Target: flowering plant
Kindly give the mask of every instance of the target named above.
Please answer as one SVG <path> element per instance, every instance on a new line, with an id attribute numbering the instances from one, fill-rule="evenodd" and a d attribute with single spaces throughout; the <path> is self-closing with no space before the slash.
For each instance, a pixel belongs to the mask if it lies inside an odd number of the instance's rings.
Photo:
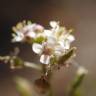
<path id="1" fill-rule="evenodd" d="M 50 28 L 47 29 L 40 25 L 35 23 L 33 23 L 30 21 L 24 21 L 19 23 L 14 27 L 12 28 L 14 32 L 12 35 L 13 37 L 12 41 L 13 43 L 18 42 L 31 44 L 32 46 L 32 50 L 34 53 L 39 55 L 40 59 L 40 64 L 35 64 L 31 62 L 28 62 L 23 60 L 18 56 L 19 50 L 20 49 L 16 48 L 15 49 L 14 55 L 5 56 L 1 56 L 0 59 L 6 63 L 9 63 L 11 68 L 13 69 L 17 68 L 28 67 L 34 68 L 41 71 L 42 73 L 41 78 L 35 80 L 34 85 L 34 92 L 31 93 L 30 89 L 31 89 L 29 85 L 30 85 L 27 81 L 21 78 L 16 78 L 16 81 L 17 87 L 21 95 L 22 96 L 53 96 L 52 94 L 50 82 L 51 77 L 54 70 L 59 70 L 62 66 L 67 67 L 68 67 L 73 64 L 74 65 L 78 67 L 76 78 L 77 78 L 73 83 L 69 92 L 68 95 L 73 96 L 77 96 L 77 90 L 83 78 L 87 72 L 87 70 L 76 63 L 73 59 L 76 55 L 76 51 L 75 53 L 76 47 L 72 47 L 71 44 L 75 39 L 75 38 L 72 34 L 73 30 L 71 29 L 66 29 L 66 27 L 60 26 L 59 22 L 53 21 L 50 22 Z"/>

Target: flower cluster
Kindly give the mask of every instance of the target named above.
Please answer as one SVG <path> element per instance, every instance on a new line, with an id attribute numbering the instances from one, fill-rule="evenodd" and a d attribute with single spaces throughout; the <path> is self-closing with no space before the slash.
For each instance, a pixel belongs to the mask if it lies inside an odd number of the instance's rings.
<path id="1" fill-rule="evenodd" d="M 14 37 L 12 41 L 13 42 L 20 42 L 27 41 L 25 40 L 29 38 L 30 39 L 34 39 L 40 36 L 44 29 L 43 26 L 42 26 L 38 24 L 33 23 L 33 25 L 29 20 L 28 22 L 24 21 L 19 23 L 15 26 L 17 27 L 13 27 L 13 32 L 14 30 L 15 34 L 13 34 L 13 38 Z"/>
<path id="2" fill-rule="evenodd" d="M 14 33 L 12 34 L 13 36 L 12 42 L 24 42 L 28 43 L 32 45 L 32 51 L 40 56 L 40 60 L 39 60 L 41 64 L 36 64 L 33 62 L 29 62 L 21 59 L 18 55 L 18 54 L 20 51 L 18 47 L 14 48 L 14 51 L 10 52 L 10 55 L 4 56 L 0 56 L 0 62 L 2 62 L 10 64 L 10 68 L 13 69 L 19 69 L 25 67 L 33 68 L 41 72 L 41 77 L 40 77 L 34 81 L 31 87 L 30 84 L 31 86 L 30 82 L 23 78 L 16 77 L 15 79 L 16 81 L 16 87 L 20 94 L 20 96 L 42 96 L 53 96 L 53 94 L 51 88 L 51 83 L 50 81 L 53 74 L 53 71 L 56 70 L 60 69 L 62 66 L 69 67 L 69 64 L 73 64 L 77 69 L 76 76 L 74 80 L 71 85 L 67 95 L 70 96 L 80 96 L 79 91 L 79 87 L 81 84 L 83 79 L 88 72 L 88 70 L 87 70 L 76 62 L 76 61 L 71 58 L 75 56 L 75 50 L 76 48 L 71 46 L 71 44 L 75 39 L 75 38 L 72 34 L 73 29 L 66 29 L 66 27 L 60 26 L 59 22 L 53 21 L 49 22 L 50 28 L 47 29 L 40 25 L 29 21 L 24 21 L 19 23 L 15 26 L 13 28 Z"/>
<path id="3" fill-rule="evenodd" d="M 68 30 L 64 27 L 59 25 L 59 22 L 53 21 L 52 21 L 49 23 L 51 28 L 47 29 L 46 29 L 42 26 L 38 24 L 34 23 L 26 22 L 25 21 L 21 23 L 18 23 L 16 27 L 13 27 L 13 29 L 15 33 L 14 35 L 13 33 L 13 37 L 14 37 L 12 41 L 15 42 L 19 42 L 30 41 L 32 44 L 32 49 L 34 53 L 35 51 L 35 53 L 40 55 L 40 62 L 43 64 L 50 64 L 54 58 L 54 60 L 59 60 L 60 56 L 61 57 L 69 51 L 71 47 L 70 48 L 71 43 L 75 40 L 74 36 L 71 34 L 72 30 Z"/>

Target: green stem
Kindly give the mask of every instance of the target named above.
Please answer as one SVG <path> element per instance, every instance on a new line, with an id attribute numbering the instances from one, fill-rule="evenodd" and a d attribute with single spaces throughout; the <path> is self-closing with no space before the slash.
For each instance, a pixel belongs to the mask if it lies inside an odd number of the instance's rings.
<path id="1" fill-rule="evenodd" d="M 24 66 L 27 67 L 36 69 L 41 71 L 42 69 L 42 67 L 38 64 L 37 64 L 30 62 L 24 61 Z"/>

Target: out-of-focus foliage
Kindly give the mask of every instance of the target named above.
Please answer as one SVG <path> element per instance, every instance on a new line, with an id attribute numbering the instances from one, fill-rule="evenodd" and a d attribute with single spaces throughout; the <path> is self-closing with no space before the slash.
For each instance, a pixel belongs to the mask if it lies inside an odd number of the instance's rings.
<path id="1" fill-rule="evenodd" d="M 25 79 L 20 77 L 16 77 L 15 80 L 16 84 L 16 88 L 18 91 L 20 95 L 21 96 L 33 96 L 32 93 L 32 86 L 31 88 L 32 85 L 29 81 Z"/>
<path id="2" fill-rule="evenodd" d="M 85 68 L 81 67 L 79 67 L 77 71 L 76 76 L 72 83 L 69 94 L 69 96 L 81 96 L 80 89 L 80 85 L 81 85 L 83 80 L 85 76 L 88 72 Z"/>

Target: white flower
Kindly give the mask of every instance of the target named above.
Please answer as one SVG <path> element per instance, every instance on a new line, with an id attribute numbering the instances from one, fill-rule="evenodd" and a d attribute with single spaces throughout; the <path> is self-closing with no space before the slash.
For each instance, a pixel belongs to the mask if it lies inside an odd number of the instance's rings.
<path id="1" fill-rule="evenodd" d="M 13 41 L 14 39 L 14 42 L 20 42 L 25 38 L 26 40 L 26 37 L 33 38 L 33 39 L 39 36 L 40 35 L 41 36 L 42 35 L 43 37 L 43 34 L 40 33 L 42 33 L 44 29 L 43 26 L 42 26 L 38 24 L 32 23 L 34 24 L 23 25 L 21 22 L 17 27 L 13 27 L 13 29 L 17 35 L 13 36 L 14 37 Z M 21 26 L 23 27 L 19 27 L 19 25 Z"/>
<path id="2" fill-rule="evenodd" d="M 32 48 L 33 51 L 37 54 L 41 54 L 43 51 L 43 46 L 37 43 L 33 43 Z"/>
<path id="3" fill-rule="evenodd" d="M 39 32 L 42 32 L 44 28 L 40 25 L 38 24 L 30 24 L 32 25 L 27 25 L 21 30 L 24 34 L 24 35 L 32 38 L 36 38 L 37 35 L 41 33 Z"/>
<path id="4" fill-rule="evenodd" d="M 61 47 L 62 46 L 64 48 L 65 51 L 67 49 L 68 50 L 70 48 L 71 43 L 75 40 L 74 36 L 70 34 L 69 32 L 68 33 L 65 27 L 62 28 L 60 27 L 58 22 L 52 21 L 50 22 L 50 25 L 52 28 L 51 30 L 46 30 L 44 31 L 47 37 L 47 42 L 50 42 L 51 44 L 59 43 Z M 62 31 L 60 31 L 62 29 Z M 61 28 L 61 29 L 60 28 Z"/>
<path id="5" fill-rule="evenodd" d="M 43 31 L 44 28 L 42 28 L 44 27 L 38 24 L 32 23 L 34 24 L 30 24 L 25 26 L 20 30 L 24 33 L 31 32 L 39 32 Z"/>
<path id="6" fill-rule="evenodd" d="M 42 44 L 34 43 L 32 46 L 33 53 L 34 52 L 37 54 L 41 55 L 40 58 L 40 62 L 44 64 L 49 64 L 51 55 L 51 49 L 47 47 L 50 47 L 44 43 Z"/>
<path id="7" fill-rule="evenodd" d="M 65 51 L 66 49 L 70 49 L 70 47 L 71 43 L 75 40 L 74 36 L 68 33 L 66 33 L 66 34 L 62 36 L 62 33 L 60 37 L 59 35 L 59 39 L 58 42 L 63 48 L 64 46 Z"/>
<path id="8" fill-rule="evenodd" d="M 40 62 L 44 64 L 49 64 L 50 62 L 50 60 L 53 55 L 57 57 L 58 59 L 58 57 L 63 55 L 65 53 L 65 49 L 59 44 L 58 44 L 55 42 L 45 42 L 41 44 L 35 43 L 33 43 L 32 48 L 33 52 L 35 52 L 35 53 L 40 55 Z"/>
<path id="9" fill-rule="evenodd" d="M 19 42 L 23 40 L 24 39 L 24 35 L 22 33 L 18 32 L 15 33 L 17 34 L 13 34 L 14 39 L 13 37 L 12 42 Z"/>

